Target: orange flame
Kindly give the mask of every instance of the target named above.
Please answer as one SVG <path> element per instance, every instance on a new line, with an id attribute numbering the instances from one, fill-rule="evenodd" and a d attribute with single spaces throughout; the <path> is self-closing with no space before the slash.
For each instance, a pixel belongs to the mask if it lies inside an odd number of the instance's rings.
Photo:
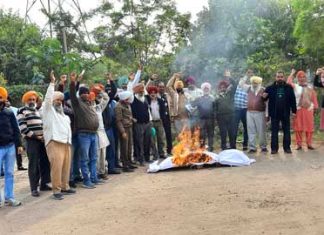
<path id="1" fill-rule="evenodd" d="M 191 164 L 189 163 L 204 163 L 208 162 L 213 159 L 212 158 L 206 154 L 204 153 L 205 149 L 205 146 L 201 147 L 200 138 L 200 130 L 199 128 L 195 129 L 193 133 L 190 129 L 184 128 L 178 137 L 179 143 L 175 146 L 174 146 L 172 151 L 173 155 L 172 159 L 172 163 L 178 166 L 187 166 Z"/>

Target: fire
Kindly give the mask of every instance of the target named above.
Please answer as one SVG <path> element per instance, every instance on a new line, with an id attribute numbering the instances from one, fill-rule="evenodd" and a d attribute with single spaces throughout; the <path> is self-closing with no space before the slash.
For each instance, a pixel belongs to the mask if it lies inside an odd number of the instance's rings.
<path id="1" fill-rule="evenodd" d="M 175 146 L 174 146 L 172 151 L 173 155 L 172 159 L 172 163 L 178 166 L 186 166 L 191 164 L 192 163 L 206 163 L 212 160 L 212 158 L 206 154 L 204 153 L 205 149 L 205 147 L 201 147 L 200 140 L 200 129 L 197 128 L 193 133 L 190 129 L 184 128 L 178 137 L 179 143 Z"/>

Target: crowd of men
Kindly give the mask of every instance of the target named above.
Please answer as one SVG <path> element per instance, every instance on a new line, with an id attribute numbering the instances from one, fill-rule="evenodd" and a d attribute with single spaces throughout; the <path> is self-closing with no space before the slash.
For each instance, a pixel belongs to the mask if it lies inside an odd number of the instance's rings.
<path id="1" fill-rule="evenodd" d="M 229 71 L 225 71 L 224 76 L 214 89 L 209 82 L 205 82 L 198 88 L 194 77 L 188 77 L 184 82 L 182 73 L 174 73 L 166 84 L 154 73 L 145 85 L 141 80 L 142 67 L 140 65 L 137 72 L 129 74 L 128 79 L 118 80 L 119 89 L 111 73 L 107 74 L 106 84 L 93 84 L 90 88 L 81 83 L 83 74 L 70 73 L 68 85 L 68 75 L 62 75 L 58 82 L 53 71 L 50 75 L 50 81 L 45 97 L 34 91 L 27 91 L 22 98 L 23 107 L 17 110 L 9 104 L 8 91 L 0 86 L 0 168 L 4 173 L 4 195 L 0 196 L 0 205 L 18 206 L 22 203 L 14 198 L 14 168 L 16 157 L 19 161 L 18 169 L 25 170 L 21 164 L 21 155 L 24 150 L 23 143 L 28 157 L 28 173 L 31 195 L 39 198 L 41 191 L 52 191 L 54 200 L 64 200 L 64 195 L 75 194 L 76 185 L 80 182 L 83 188 L 92 189 L 108 180 L 108 174 L 119 174 L 123 172 L 132 172 L 137 168 L 156 160 L 163 159 L 172 154 L 172 144 L 178 134 L 185 128 L 201 128 L 201 144 L 210 151 L 214 151 L 214 136 L 216 124 L 218 125 L 222 150 L 236 149 L 239 126 L 241 121 L 243 128 L 243 150 L 253 155 L 259 146 L 261 152 L 268 152 L 267 145 L 266 124 L 271 120 L 271 154 L 278 154 L 278 131 L 283 129 L 283 148 L 285 153 L 292 154 L 290 129 L 291 115 L 293 119 L 293 127 L 296 138 L 297 151 L 302 149 L 303 133 L 305 133 L 307 149 L 313 150 L 312 137 L 314 130 L 314 111 L 318 108 L 317 97 L 313 86 L 324 88 L 324 68 L 317 70 L 313 85 L 310 85 L 305 72 L 292 70 L 287 80 L 283 71 L 276 72 L 274 83 L 264 89 L 262 78 L 254 75 L 250 68 L 242 79 L 233 79 Z M 321 128 L 324 127 L 324 112 L 322 111 Z"/>

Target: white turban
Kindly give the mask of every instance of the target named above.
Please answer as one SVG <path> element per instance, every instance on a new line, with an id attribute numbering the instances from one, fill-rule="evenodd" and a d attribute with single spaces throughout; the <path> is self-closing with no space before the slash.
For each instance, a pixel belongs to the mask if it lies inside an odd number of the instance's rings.
<path id="1" fill-rule="evenodd" d="M 201 84 L 201 88 L 202 90 L 207 89 L 210 91 L 211 89 L 211 84 L 207 82 Z"/>
<path id="2" fill-rule="evenodd" d="M 132 103 L 134 99 L 134 96 L 132 92 L 128 91 L 123 91 L 118 94 L 118 95 L 120 99 L 120 100 L 125 101 L 129 99 L 129 102 Z"/>
<path id="3" fill-rule="evenodd" d="M 256 76 L 252 76 L 250 79 L 250 83 L 253 84 L 251 83 L 261 84 L 263 79 L 260 77 Z"/>
<path id="4" fill-rule="evenodd" d="M 55 91 L 53 96 L 53 100 L 58 100 L 58 99 L 63 101 L 64 99 L 64 94 L 62 92 L 56 91 Z"/>

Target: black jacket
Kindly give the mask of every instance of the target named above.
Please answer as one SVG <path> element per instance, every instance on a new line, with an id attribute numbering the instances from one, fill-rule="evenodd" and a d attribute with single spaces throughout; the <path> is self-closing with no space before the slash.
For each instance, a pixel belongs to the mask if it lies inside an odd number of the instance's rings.
<path id="1" fill-rule="evenodd" d="M 20 131 L 18 125 L 18 123 L 14 114 L 10 109 L 5 108 L 5 109 L 0 110 L 0 146 L 5 146 L 10 144 L 14 144 L 18 147 L 22 146 L 21 145 L 20 136 Z"/>
<path id="2" fill-rule="evenodd" d="M 287 118 L 290 116 L 290 112 L 295 113 L 296 113 L 297 110 L 296 105 L 296 99 L 293 88 L 290 85 L 286 84 L 282 85 L 284 86 L 285 100 L 285 104 L 284 113 L 280 114 L 276 113 L 278 109 L 276 100 L 277 96 L 277 90 L 279 86 L 278 86 L 276 82 L 274 82 L 274 83 L 266 88 L 265 93 L 268 93 L 268 97 L 264 100 L 269 100 L 268 105 L 269 117 L 273 118 L 277 118 L 279 114 L 280 115 Z"/>

